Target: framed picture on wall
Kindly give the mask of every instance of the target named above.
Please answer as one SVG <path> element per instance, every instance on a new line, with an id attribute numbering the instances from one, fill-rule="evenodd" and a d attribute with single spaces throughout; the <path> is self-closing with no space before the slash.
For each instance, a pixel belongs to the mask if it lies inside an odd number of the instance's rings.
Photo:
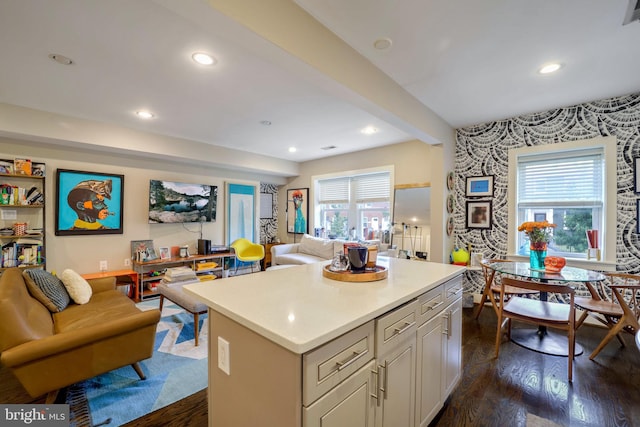
<path id="1" fill-rule="evenodd" d="M 124 175 L 58 169 L 56 174 L 55 236 L 79 235 L 123 234 L 123 201 Z"/>
<path id="2" fill-rule="evenodd" d="M 490 229 L 492 225 L 491 217 L 492 217 L 492 201 L 467 201 L 466 207 L 467 229 Z"/>
<path id="3" fill-rule="evenodd" d="M 273 219 L 273 194 L 269 193 L 260 193 L 260 219 Z"/>
<path id="4" fill-rule="evenodd" d="M 309 188 L 302 188 L 300 189 L 291 189 L 287 190 L 287 233 L 302 234 L 308 233 L 308 198 Z"/>
<path id="5" fill-rule="evenodd" d="M 256 199 L 259 191 L 256 185 L 235 183 L 226 182 L 226 232 L 228 245 L 239 238 L 245 238 L 253 242 L 255 241 L 257 233 L 257 224 Z"/>
<path id="6" fill-rule="evenodd" d="M 494 177 L 491 175 L 485 176 L 466 177 L 466 197 L 484 197 L 488 196 L 493 197 Z"/>

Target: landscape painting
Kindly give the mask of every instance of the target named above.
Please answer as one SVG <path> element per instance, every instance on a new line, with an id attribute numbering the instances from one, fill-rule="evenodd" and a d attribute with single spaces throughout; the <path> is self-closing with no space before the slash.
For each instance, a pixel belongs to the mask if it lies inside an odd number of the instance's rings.
<path id="1" fill-rule="evenodd" d="M 149 195 L 149 223 L 176 223 L 199 222 L 212 222 L 216 220 L 217 186 L 174 182 L 157 180 L 150 180 Z"/>

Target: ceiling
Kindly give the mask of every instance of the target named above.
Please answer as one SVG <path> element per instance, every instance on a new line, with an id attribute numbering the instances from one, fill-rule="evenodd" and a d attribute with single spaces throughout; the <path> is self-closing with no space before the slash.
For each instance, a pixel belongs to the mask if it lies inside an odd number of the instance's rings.
<path id="1" fill-rule="evenodd" d="M 430 143 L 444 142 L 446 130 L 640 91 L 640 23 L 622 24 L 631 0 L 401 0 L 261 0 L 252 4 L 250 0 L 1 0 L 0 5 L 0 103 L 29 108 L 299 162 L 417 139 Z M 347 43 L 341 60 L 321 61 L 320 54 L 336 41 Z M 296 25 L 305 10 L 327 28 L 309 38 L 305 33 L 314 25 Z M 218 61 L 214 66 L 196 65 L 190 58 L 194 51 L 210 52 Z M 564 66 L 553 75 L 539 75 L 536 69 L 553 60 Z M 72 65 L 62 65 L 47 57 L 52 53 L 72 58 Z M 375 40 L 389 38 L 392 47 L 382 50 L 374 48 Z M 155 113 L 152 119 L 142 120 L 133 113 L 145 109 Z M 373 136 L 359 132 L 368 125 L 379 129 Z M 288 31 L 278 40 L 278 30 Z"/>

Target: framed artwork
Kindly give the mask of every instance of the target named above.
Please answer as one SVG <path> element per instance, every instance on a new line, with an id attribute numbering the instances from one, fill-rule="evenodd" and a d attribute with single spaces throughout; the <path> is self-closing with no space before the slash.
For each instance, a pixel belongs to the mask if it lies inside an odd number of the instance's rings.
<path id="1" fill-rule="evenodd" d="M 55 236 L 81 235 L 123 234 L 123 207 L 124 175 L 57 169 L 56 177 Z"/>
<path id="2" fill-rule="evenodd" d="M 486 176 L 466 177 L 466 197 L 474 197 L 493 196 L 494 178 L 492 175 Z"/>
<path id="3" fill-rule="evenodd" d="M 131 243 L 131 258 L 136 261 L 142 262 L 157 259 L 156 251 L 155 250 L 153 240 L 132 240 Z"/>
<path id="4" fill-rule="evenodd" d="M 260 193 L 260 219 L 273 219 L 273 194 L 269 193 Z"/>
<path id="5" fill-rule="evenodd" d="M 160 247 L 159 250 L 160 259 L 162 260 L 166 260 L 171 258 L 171 252 L 169 247 Z"/>
<path id="6" fill-rule="evenodd" d="M 467 201 L 466 210 L 467 219 L 466 224 L 468 229 L 490 229 L 492 224 L 491 218 L 492 216 L 492 201 Z"/>
<path id="7" fill-rule="evenodd" d="M 636 157 L 634 160 L 634 189 L 635 193 L 640 193 L 640 157 Z"/>
<path id="8" fill-rule="evenodd" d="M 302 234 L 308 233 L 308 198 L 309 188 L 302 188 L 300 189 L 291 189 L 287 190 L 287 233 Z"/>
<path id="9" fill-rule="evenodd" d="M 256 205 L 256 199 L 258 192 L 256 185 L 233 183 L 226 183 L 226 233 L 228 245 L 239 238 L 245 238 L 253 242 L 257 234 Z"/>
<path id="10" fill-rule="evenodd" d="M 638 199 L 637 200 L 636 218 L 637 220 L 637 233 L 640 234 L 640 199 Z"/>

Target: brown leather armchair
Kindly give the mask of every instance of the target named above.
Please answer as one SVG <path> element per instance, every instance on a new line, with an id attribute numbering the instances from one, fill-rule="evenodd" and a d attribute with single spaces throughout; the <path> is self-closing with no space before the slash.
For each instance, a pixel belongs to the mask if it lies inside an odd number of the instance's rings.
<path id="1" fill-rule="evenodd" d="M 145 379 L 138 362 L 152 356 L 157 324 L 160 318 L 160 310 L 140 311 L 130 299 L 115 289 L 115 278 L 89 280 L 94 294 L 86 305 L 71 304 L 61 312 L 52 313 L 29 293 L 20 268 L 5 270 L 0 278 L 0 363 L 11 371 L 30 395 L 36 397 L 49 393 L 48 401 L 52 400 L 59 389 L 75 383 L 127 365 L 132 365 L 140 377 Z"/>

